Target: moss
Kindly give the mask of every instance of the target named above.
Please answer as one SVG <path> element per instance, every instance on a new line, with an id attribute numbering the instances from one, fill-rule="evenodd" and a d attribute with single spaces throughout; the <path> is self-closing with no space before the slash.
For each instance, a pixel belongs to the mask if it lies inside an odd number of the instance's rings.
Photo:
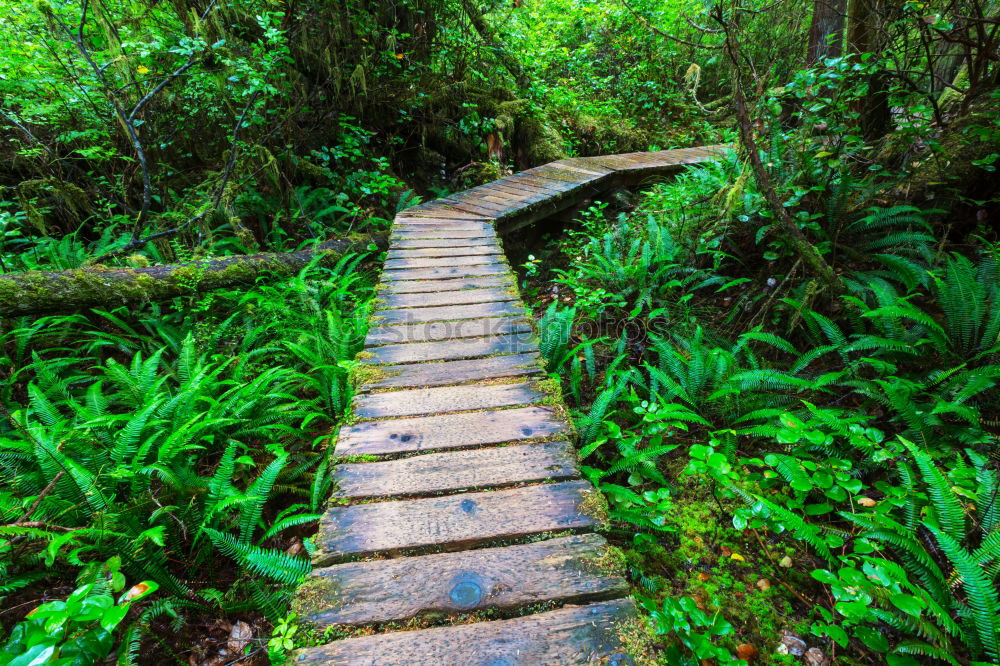
<path id="1" fill-rule="evenodd" d="M 595 519 L 599 530 L 606 530 L 610 526 L 609 509 L 608 503 L 603 494 L 594 487 L 584 492 L 584 496 L 579 506 L 579 512 Z"/>
<path id="2" fill-rule="evenodd" d="M 356 388 L 369 384 L 375 383 L 385 378 L 399 374 L 402 371 L 388 371 L 378 365 L 372 363 L 358 362 L 350 368 L 348 379 L 352 386 Z"/>
<path id="3" fill-rule="evenodd" d="M 561 389 L 561 381 L 556 377 L 550 377 L 536 382 L 535 385 L 540 391 L 546 394 L 546 398 L 542 400 L 542 404 L 562 407 L 565 405 Z"/>
<path id="4" fill-rule="evenodd" d="M 624 650 L 637 666 L 652 666 L 666 663 L 658 655 L 657 647 L 660 641 L 653 632 L 647 620 L 642 617 L 635 617 L 616 624 L 615 628 L 618 639 Z"/>
<path id="5" fill-rule="evenodd" d="M 292 604 L 291 610 L 306 621 L 308 617 L 324 611 L 338 608 L 342 603 L 340 596 L 340 590 L 331 577 L 323 576 L 312 576 L 299 586 Z"/>
<path id="6" fill-rule="evenodd" d="M 627 573 L 627 565 L 628 561 L 624 552 L 616 546 L 609 545 L 604 548 L 599 556 L 584 556 L 581 561 L 585 569 L 598 575 L 612 577 L 625 577 Z"/>

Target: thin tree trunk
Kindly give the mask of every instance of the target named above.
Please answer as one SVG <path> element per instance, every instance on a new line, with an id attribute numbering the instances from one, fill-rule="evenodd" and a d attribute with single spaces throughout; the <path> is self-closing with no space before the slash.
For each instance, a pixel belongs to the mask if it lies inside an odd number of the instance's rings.
<path id="1" fill-rule="evenodd" d="M 825 58 L 833 58 L 841 56 L 845 24 L 847 0 L 815 0 L 809 34 L 807 53 L 807 64 L 811 65 L 820 61 Z"/>

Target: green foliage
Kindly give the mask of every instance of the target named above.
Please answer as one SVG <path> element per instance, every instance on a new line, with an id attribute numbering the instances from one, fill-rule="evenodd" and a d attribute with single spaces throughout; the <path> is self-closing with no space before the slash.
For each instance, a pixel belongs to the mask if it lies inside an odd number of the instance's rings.
<path id="1" fill-rule="evenodd" d="M 133 315 L 111 312 L 17 321 L 0 339 L 4 353 L 0 361 L 15 380 L 5 388 L 4 403 L 24 405 L 11 409 L 0 433 L 0 566 L 7 581 L 3 594 L 37 583 L 39 576 L 86 566 L 97 556 L 116 555 L 125 574 L 159 585 L 164 605 L 181 603 L 222 613 L 255 608 L 274 620 L 286 615 L 289 592 L 310 567 L 309 559 L 284 553 L 287 543 L 317 518 L 331 486 L 325 434 L 351 401 L 347 368 L 360 348 L 367 328 L 370 292 L 354 257 L 345 257 L 334 269 L 308 267 L 291 280 L 239 294 L 216 294 L 216 307 L 173 313 L 160 310 Z M 228 574 L 203 577 L 198 572 L 214 570 L 226 558 Z M 131 628 L 129 641 L 137 641 L 148 625 L 141 623 Z"/>
<path id="2" fill-rule="evenodd" d="M 110 656 L 114 646 L 113 632 L 124 622 L 131 609 L 142 599 L 156 592 L 158 585 L 151 581 L 140 582 L 114 600 L 115 594 L 123 591 L 127 579 L 121 572 L 121 559 L 115 557 L 102 564 L 95 562 L 83 569 L 78 579 L 79 586 L 63 601 L 59 600 L 43 603 L 28 613 L 28 618 L 13 627 L 7 640 L 0 650 L 0 664 L 77 663 L 97 663 Z M 122 657 L 135 657 L 127 654 L 128 646 L 124 646 Z"/>

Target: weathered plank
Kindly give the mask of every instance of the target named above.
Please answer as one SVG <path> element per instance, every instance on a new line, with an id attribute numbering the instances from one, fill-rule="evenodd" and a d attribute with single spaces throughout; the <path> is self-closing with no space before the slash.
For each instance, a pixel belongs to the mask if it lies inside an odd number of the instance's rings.
<path id="1" fill-rule="evenodd" d="M 415 268 L 435 268 L 456 266 L 488 265 L 493 264 L 502 266 L 506 264 L 499 262 L 499 255 L 495 254 L 475 255 L 448 257 L 403 257 L 387 259 L 384 264 L 384 270 Z"/>
<path id="2" fill-rule="evenodd" d="M 554 409 L 547 407 L 525 407 L 503 410 L 492 410 L 470 413 L 461 413 L 366 422 L 341 428 L 334 453 L 341 457 L 360 455 L 392 455 L 422 451 L 468 448 L 535 438 L 553 437 L 569 431 L 567 423 Z"/>
<path id="3" fill-rule="evenodd" d="M 390 239 L 390 243 L 401 240 L 430 240 L 439 241 L 446 240 L 450 241 L 480 239 L 492 239 L 496 237 L 493 229 L 488 230 L 471 228 L 459 229 L 441 229 L 436 227 L 420 228 L 410 226 L 393 230 Z"/>
<path id="4" fill-rule="evenodd" d="M 340 499 L 357 500 L 384 497 L 398 498 L 433 494 L 442 492 L 502 487 L 526 482 L 575 478 L 579 477 L 574 450 L 568 442 L 546 442 L 428 454 L 387 461 L 337 465 L 334 473 L 335 491 L 333 496 Z"/>
<path id="5" fill-rule="evenodd" d="M 474 255 L 498 255 L 502 253 L 498 244 L 494 241 L 493 242 L 476 245 L 463 245 L 447 247 L 413 248 L 394 246 L 387 254 L 387 259 L 395 259 L 425 257 L 462 257 Z"/>
<path id="6" fill-rule="evenodd" d="M 451 290 L 436 292 L 406 293 L 393 292 L 380 295 L 386 308 L 439 306 L 444 305 L 455 305 L 517 300 L 518 296 L 515 291 L 509 288 L 480 288 L 476 289 Z"/>
<path id="7" fill-rule="evenodd" d="M 625 652 L 619 633 L 620 625 L 637 615 L 635 604 L 629 598 L 571 607 L 510 619 L 400 632 L 353 638 L 299 651 L 293 659 L 296 664 L 335 664 L 343 666 L 558 666 L 594 665 L 624 666 L 635 662 Z"/>
<path id="8" fill-rule="evenodd" d="M 538 375 L 542 372 L 538 354 L 526 353 L 477 359 L 383 366 L 381 375 L 358 388 L 362 391 L 375 389 L 421 387 L 452 384 L 489 379 Z"/>
<path id="9" fill-rule="evenodd" d="M 588 514 L 589 507 L 596 506 L 591 496 L 598 492 L 588 481 L 566 481 L 556 483 L 446 496 L 330 507 L 320 519 L 316 542 L 318 550 L 313 559 L 314 564 L 327 565 L 350 558 L 428 549 L 448 551 L 469 548 L 494 542 L 552 532 L 593 528 L 603 517 Z"/>
<path id="10" fill-rule="evenodd" d="M 399 344 L 391 344 L 372 348 L 367 350 L 373 354 L 365 362 L 378 364 L 393 363 L 411 363 L 428 361 L 449 360 L 538 351 L 532 336 L 525 334 L 517 334 L 480 338 L 452 339 L 430 342 L 414 342 Z"/>
<path id="11" fill-rule="evenodd" d="M 380 285 L 380 294 L 397 293 L 416 293 L 439 292 L 480 288 L 498 287 L 508 289 L 513 287 L 514 283 L 509 275 L 488 275 L 490 276 L 449 279 L 421 280 L 397 280 L 383 281 Z"/>
<path id="12" fill-rule="evenodd" d="M 390 239 L 393 248 L 402 250 L 409 249 L 445 247 L 468 247 L 493 243 L 497 240 L 491 236 L 486 236 L 463 238 L 412 238 L 405 236 L 401 236 Z"/>
<path id="13" fill-rule="evenodd" d="M 317 570 L 308 581 L 294 610 L 310 624 L 320 627 L 339 625 L 354 626 L 405 620 L 428 614 L 457 614 L 483 609 L 516 609 L 532 604 L 554 601 L 577 603 L 618 598 L 628 594 L 628 585 L 620 575 L 598 565 L 608 554 L 607 542 L 597 534 L 575 535 L 526 544 L 455 553 L 443 553 L 396 559 L 341 564 Z"/>
<path id="14" fill-rule="evenodd" d="M 432 322 L 390 325 L 370 329 L 365 342 L 366 347 L 405 343 L 428 342 L 460 338 L 486 337 L 510 334 L 526 334 L 532 331 L 526 319 L 518 317 L 504 317 L 486 317 L 478 319 L 466 319 L 443 322 Z M 530 342 L 532 338 L 525 336 L 525 341 Z"/>
<path id="15" fill-rule="evenodd" d="M 413 389 L 379 393 L 363 393 L 354 397 L 353 412 L 358 418 L 369 419 L 436 414 L 534 404 L 544 401 L 547 395 L 540 391 L 530 382 L 511 384 L 476 384 Z"/>
<path id="16" fill-rule="evenodd" d="M 499 263 L 492 264 L 458 265 L 447 267 L 415 268 L 403 269 L 385 269 L 382 275 L 384 281 L 393 280 L 422 280 L 464 277 L 477 277 L 489 275 L 505 275 L 509 270 L 507 265 Z"/>
<path id="17" fill-rule="evenodd" d="M 409 307 L 380 310 L 373 315 L 380 318 L 380 325 L 407 324 L 466 319 L 480 319 L 486 317 L 515 316 L 523 316 L 525 312 L 523 306 L 509 298 L 507 301 L 427 307 Z"/>

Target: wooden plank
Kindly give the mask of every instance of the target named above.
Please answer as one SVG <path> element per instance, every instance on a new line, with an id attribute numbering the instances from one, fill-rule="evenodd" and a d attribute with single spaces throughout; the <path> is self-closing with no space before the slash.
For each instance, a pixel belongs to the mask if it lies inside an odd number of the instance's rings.
<path id="1" fill-rule="evenodd" d="M 515 285 L 509 275 L 489 275 L 481 277 L 472 277 L 449 279 L 421 280 L 396 280 L 384 281 L 380 283 L 380 294 L 403 293 L 442 292 L 447 291 L 494 287 L 509 289 Z"/>
<path id="2" fill-rule="evenodd" d="M 356 395 L 353 402 L 353 414 L 359 419 L 371 419 L 439 414 L 455 412 L 537 404 L 546 399 L 546 394 L 540 391 L 529 381 L 515 384 L 475 384 L 402 390 L 378 393 L 365 393 Z"/>
<path id="3" fill-rule="evenodd" d="M 492 227 L 488 230 L 484 229 L 464 229 L 456 230 L 452 229 L 420 228 L 409 227 L 394 229 L 390 238 L 390 242 L 402 240 L 421 240 L 428 239 L 432 240 L 467 239 L 492 239 L 496 238 L 495 232 Z"/>
<path id="4" fill-rule="evenodd" d="M 370 328 L 364 344 L 368 347 L 406 343 L 428 342 L 469 338 L 484 338 L 518 333 L 529 334 L 532 328 L 524 317 L 485 317 L 478 319 L 467 319 L 443 322 L 402 324 Z M 526 336 L 525 340 L 530 340 L 530 336 Z"/>
<path id="5" fill-rule="evenodd" d="M 563 666 L 597 665 L 624 666 L 635 662 L 625 653 L 618 630 L 622 623 L 638 615 L 633 600 L 624 599 L 570 607 L 516 618 L 351 638 L 296 652 L 292 662 L 305 666 L 316 664 L 348 666 Z"/>
<path id="6" fill-rule="evenodd" d="M 586 510 L 597 490 L 588 481 L 576 480 L 508 489 L 446 496 L 329 507 L 321 518 L 315 540 L 318 550 L 313 559 L 314 565 L 324 566 L 351 558 L 429 549 L 448 551 L 475 547 L 498 541 L 566 530 L 582 531 L 594 528 L 599 521 Z"/>
<path id="7" fill-rule="evenodd" d="M 516 291 L 509 288 L 481 288 L 477 289 L 451 290 L 438 292 L 408 293 L 391 293 L 379 294 L 385 308 L 420 307 L 473 304 L 519 300 Z"/>
<path id="8" fill-rule="evenodd" d="M 478 255 L 498 255 L 502 253 L 498 243 L 494 241 L 475 245 L 466 245 L 447 247 L 417 248 L 401 248 L 394 243 L 387 254 L 387 259 L 393 259 L 426 257 L 462 257 Z"/>
<path id="9" fill-rule="evenodd" d="M 628 595 L 628 585 L 623 578 L 596 565 L 608 552 L 606 541 L 597 534 L 575 535 L 528 544 L 453 553 L 444 553 L 369 562 L 345 563 L 317 570 L 308 581 L 294 610 L 309 623 L 320 628 L 332 625 L 355 626 L 406 620 L 428 614 L 458 614 L 484 609 L 513 609 L 550 601 L 577 603 L 610 599 Z"/>
<path id="10" fill-rule="evenodd" d="M 481 205 L 474 203 L 469 199 L 453 196 L 440 200 L 447 203 L 447 205 L 457 210 L 460 210 L 475 214 L 488 216 L 493 219 L 499 216 L 499 213 L 503 212 L 503 208 L 492 206 L 494 205 Z"/>
<path id="11" fill-rule="evenodd" d="M 411 216 L 403 214 L 398 214 L 394 220 L 394 224 L 401 224 L 425 226 L 439 226 L 443 227 L 458 226 L 466 224 L 475 224 L 485 226 L 491 225 L 491 218 L 479 216 L 469 215 L 460 218 L 452 217 L 434 217 L 429 215 L 419 216 Z"/>
<path id="12" fill-rule="evenodd" d="M 495 245 L 497 241 L 495 236 L 481 237 L 453 238 L 425 238 L 395 237 L 389 240 L 391 247 L 395 250 L 422 249 L 451 248 L 455 249 L 469 247 Z"/>
<path id="13" fill-rule="evenodd" d="M 569 158 L 557 161 L 551 164 L 563 169 L 576 170 L 593 175 L 606 176 L 613 173 L 613 169 L 606 168 L 595 163 L 589 158 Z"/>
<path id="14" fill-rule="evenodd" d="M 506 301 L 426 307 L 407 307 L 375 311 L 373 316 L 381 318 L 379 324 L 383 325 L 424 323 L 429 322 L 469 319 L 481 319 L 485 317 L 523 316 L 525 311 L 522 305 L 510 298 Z"/>
<path id="15" fill-rule="evenodd" d="M 554 180 L 558 180 L 579 185 L 584 185 L 600 179 L 599 177 L 572 171 L 565 170 L 546 165 L 530 169 L 524 173 L 537 177 L 542 177 Z"/>
<path id="16" fill-rule="evenodd" d="M 398 280 L 427 280 L 447 278 L 479 277 L 493 275 L 508 275 L 509 268 L 506 264 L 496 263 L 494 264 L 464 265 L 445 267 L 399 269 L 396 270 L 390 269 L 383 270 L 382 277 L 383 281 Z"/>
<path id="17" fill-rule="evenodd" d="M 488 225 L 473 221 L 462 221 L 447 225 L 440 224 L 436 221 L 432 224 L 417 224 L 406 221 L 395 222 L 392 230 L 393 234 L 402 233 L 447 233 L 463 231 L 475 231 L 483 234 L 490 235 L 494 233 L 494 227 L 492 224 Z"/>
<path id="18" fill-rule="evenodd" d="M 533 203 L 553 197 L 554 192 L 541 189 L 522 184 L 510 184 L 502 182 L 497 184 L 497 189 L 518 196 L 520 200 L 529 203 Z"/>
<path id="19" fill-rule="evenodd" d="M 503 487 L 521 483 L 551 479 L 567 479 L 579 477 L 575 453 L 569 442 L 547 442 L 419 455 L 396 460 L 338 465 L 334 473 L 335 491 L 332 496 L 340 499 L 359 500 L 386 497 L 411 497 L 453 491 Z"/>
<path id="20" fill-rule="evenodd" d="M 537 346 L 530 335 L 524 334 L 513 334 L 489 337 L 453 339 L 429 342 L 412 342 L 374 347 L 367 350 L 374 355 L 364 362 L 379 364 L 389 364 L 461 359 L 468 358 L 537 351 Z"/>
<path id="21" fill-rule="evenodd" d="M 336 456 L 373 455 L 392 455 L 415 452 L 465 448 L 504 443 L 533 438 L 546 438 L 569 432 L 567 422 L 550 407 L 525 407 L 512 409 L 406 418 L 367 422 L 341 428 L 335 450 Z"/>
<path id="22" fill-rule="evenodd" d="M 542 371 L 539 355 L 534 353 L 520 354 L 468 360 L 446 361 L 435 363 L 409 364 L 383 366 L 384 372 L 381 376 L 361 386 L 358 390 L 363 391 L 372 389 L 422 387 L 441 385 L 458 384 L 463 382 L 512 377 L 540 375 Z"/>
<path id="23" fill-rule="evenodd" d="M 384 264 L 384 269 L 425 268 L 433 268 L 454 266 L 458 265 L 465 266 L 489 264 L 505 265 L 498 262 L 498 255 L 474 255 L 455 257 L 424 257 L 387 259 Z"/>

